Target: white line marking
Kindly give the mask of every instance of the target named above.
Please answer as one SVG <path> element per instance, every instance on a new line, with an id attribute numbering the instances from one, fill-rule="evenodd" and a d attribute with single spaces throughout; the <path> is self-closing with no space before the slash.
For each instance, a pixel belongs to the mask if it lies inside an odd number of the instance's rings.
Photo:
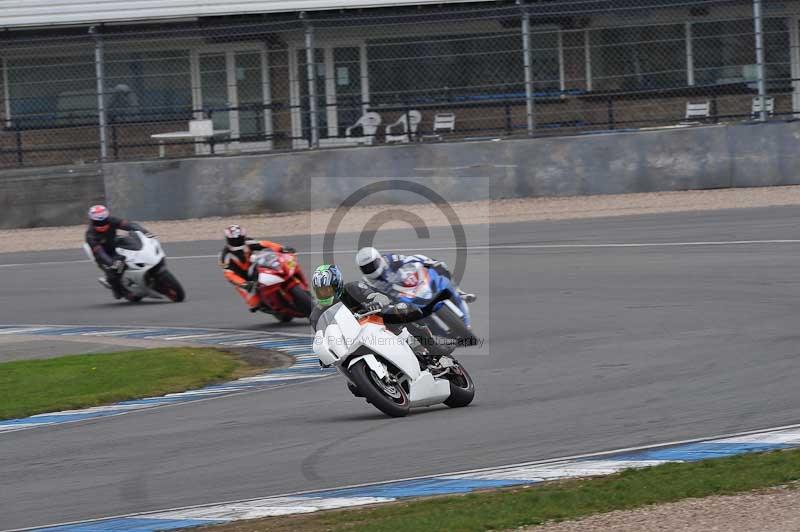
<path id="1" fill-rule="evenodd" d="M 175 520 L 192 519 L 214 520 L 224 522 L 303 513 L 312 513 L 317 511 L 367 505 L 395 501 L 395 498 L 385 497 L 371 497 L 356 496 L 352 497 L 290 497 L 268 498 L 243 504 L 219 507 L 194 509 L 186 512 L 167 512 L 148 515 L 146 518 Z"/>
<path id="2" fill-rule="evenodd" d="M 626 469 L 650 467 L 670 462 L 678 462 L 679 460 L 583 460 L 579 461 L 567 461 L 563 463 L 537 465 L 512 469 L 503 469 L 498 471 L 468 474 L 464 475 L 447 475 L 445 479 L 499 480 L 543 481 L 547 480 L 593 476 L 612 474 Z"/>
<path id="3" fill-rule="evenodd" d="M 475 246 L 469 246 L 396 248 L 392 251 L 405 252 L 438 251 L 457 251 L 463 249 L 477 251 L 482 250 L 547 249 L 592 249 L 615 248 L 643 248 L 676 247 L 727 246 L 778 244 L 800 244 L 800 239 L 766 239 L 764 240 L 708 241 L 664 242 L 605 243 L 538 244 L 494 244 Z M 73 261 L 39 262 L 7 264 L 0 264 L 0 268 L 6 268 L 38 265 L 42 266 L 87 263 L 92 261 L 84 260 L 75 260 Z M 219 258 L 217 253 L 212 255 L 179 256 L 169 257 L 170 260 Z M 296 253 L 301 256 L 313 256 L 322 255 L 323 251 L 305 251 Z M 353 249 L 347 250 L 336 250 L 335 253 L 343 253 L 354 254 L 359 250 Z"/>
<path id="4" fill-rule="evenodd" d="M 251 340 L 247 340 L 233 341 L 225 342 L 221 345 L 236 346 L 244 346 L 263 343 L 271 341 L 275 341 L 270 339 L 261 338 L 261 339 Z"/>
<path id="5" fill-rule="evenodd" d="M 137 331 L 129 330 L 112 330 L 114 331 L 90 332 L 80 333 L 81 336 L 110 336 L 127 334 L 131 334 Z M 140 332 L 150 332 L 147 330 L 143 330 Z"/>
<path id="6" fill-rule="evenodd" d="M 147 338 L 158 339 L 168 341 L 205 338 L 205 339 L 217 337 L 225 337 L 231 333 L 217 332 L 219 333 L 193 334 L 189 335 L 167 336 L 160 336 L 149 337 Z"/>
<path id="7" fill-rule="evenodd" d="M 266 338 L 274 340 L 280 340 L 285 336 L 290 336 L 300 338 L 307 338 L 313 340 L 313 336 L 309 334 L 297 333 L 280 331 L 270 332 L 265 331 L 257 332 L 250 330 L 227 328 L 180 326 L 164 326 L 158 328 L 159 330 L 190 331 L 194 330 L 203 331 L 217 331 L 230 333 L 253 334 L 262 334 Z M 17 324 L 7 323 L 2 325 L 8 327 L 21 328 L 24 330 L 29 330 L 34 327 L 42 329 L 72 329 L 93 327 L 102 328 L 116 329 L 119 325 L 75 324 L 66 325 L 61 324 L 25 323 Z M 131 325 L 129 332 L 149 331 L 152 330 L 152 325 L 145 326 Z M 0 331 L 7 330 L 0 328 Z"/>
<path id="8" fill-rule="evenodd" d="M 38 328 L 26 328 L 4 329 L 0 329 L 0 335 L 8 335 L 22 333 L 38 331 L 53 329 L 53 327 L 42 327 Z"/>
<path id="9" fill-rule="evenodd" d="M 60 261 L 38 262 L 27 263 L 5 264 L 0 264 L 0 268 L 7 268 L 24 266 L 35 265 L 62 265 L 82 263 L 88 263 L 92 261 L 86 260 L 71 260 L 69 261 Z"/>
<path id="10" fill-rule="evenodd" d="M 426 167 L 414 168 L 414 170 L 421 171 L 429 171 L 452 170 L 472 169 L 489 168 L 517 168 L 517 165 L 500 165 L 494 164 L 484 163 L 482 164 L 478 164 L 463 166 L 454 166 L 432 167 Z"/>

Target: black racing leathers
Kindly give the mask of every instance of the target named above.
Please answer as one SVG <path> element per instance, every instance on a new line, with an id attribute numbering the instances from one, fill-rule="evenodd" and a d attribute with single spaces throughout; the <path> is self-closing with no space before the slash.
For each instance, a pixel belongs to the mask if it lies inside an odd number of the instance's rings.
<path id="1" fill-rule="evenodd" d="M 399 309 L 394 306 L 389 306 L 390 302 L 388 298 L 365 283 L 359 281 L 345 284 L 340 300 L 352 313 L 362 313 L 368 311 L 373 304 L 377 308 L 382 307 L 380 315 L 387 325 L 404 324 L 424 317 L 423 311 L 413 307 L 404 306 Z M 330 308 L 317 305 L 312 311 L 309 321 L 316 332 L 320 318 L 324 312 Z"/>
<path id="2" fill-rule="evenodd" d="M 90 223 L 87 229 L 85 238 L 87 243 L 90 247 L 96 262 L 101 269 L 105 272 L 106 278 L 114 293 L 115 297 L 119 298 L 124 294 L 121 281 L 122 272 L 111 268 L 114 262 L 122 259 L 116 253 L 117 231 L 121 229 L 128 232 L 137 231 L 148 233 L 146 229 L 140 225 L 126 220 L 114 217 L 108 217 L 108 224 L 101 229 Z"/>
<path id="3" fill-rule="evenodd" d="M 117 235 L 117 230 L 132 231 L 139 231 L 145 233 L 149 232 L 145 228 L 138 224 L 122 219 L 114 217 L 109 217 L 107 227 L 104 231 L 100 231 L 94 225 L 90 224 L 87 229 L 85 238 L 87 243 L 90 247 L 97 263 L 102 267 L 107 267 L 112 265 L 114 261 L 118 258 L 115 251 Z"/>

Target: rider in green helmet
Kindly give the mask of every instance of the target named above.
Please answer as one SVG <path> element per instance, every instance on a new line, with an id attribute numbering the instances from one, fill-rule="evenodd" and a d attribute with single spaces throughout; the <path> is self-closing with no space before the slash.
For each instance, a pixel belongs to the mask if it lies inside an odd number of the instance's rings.
<path id="1" fill-rule="evenodd" d="M 388 329 L 398 335 L 405 325 L 417 342 L 411 342 L 412 349 L 420 356 L 425 357 L 430 354 L 424 345 L 434 347 L 430 330 L 422 324 L 416 322 L 432 312 L 436 301 L 421 309 L 400 302 L 395 304 L 385 295 L 362 281 L 344 282 L 342 273 L 336 265 L 324 264 L 316 269 L 310 282 L 318 303 L 309 318 L 314 331 L 325 330 L 342 304 L 354 313 L 363 313 L 380 309 L 380 315 Z"/>

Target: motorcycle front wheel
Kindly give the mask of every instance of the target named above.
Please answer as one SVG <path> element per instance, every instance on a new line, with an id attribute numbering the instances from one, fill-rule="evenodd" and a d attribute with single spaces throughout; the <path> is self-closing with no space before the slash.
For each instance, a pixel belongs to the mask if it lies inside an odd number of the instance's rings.
<path id="1" fill-rule="evenodd" d="M 298 312 L 306 317 L 309 317 L 314 307 L 314 301 L 311 295 L 299 285 L 296 285 L 289 290 L 294 300 L 294 306 L 297 311 Z"/>
<path id="2" fill-rule="evenodd" d="M 450 383 L 450 388 L 451 392 L 449 398 L 443 403 L 452 408 L 464 407 L 468 405 L 473 401 L 475 393 L 474 383 L 467 370 L 458 363 L 451 368 L 449 373 L 444 376 Z"/>
<path id="3" fill-rule="evenodd" d="M 410 408 L 410 400 L 405 390 L 399 383 L 388 383 L 378 377 L 367 364 L 364 360 L 359 360 L 350 370 L 350 374 L 358 389 L 368 401 L 381 411 L 391 417 L 403 417 L 409 414 Z"/>

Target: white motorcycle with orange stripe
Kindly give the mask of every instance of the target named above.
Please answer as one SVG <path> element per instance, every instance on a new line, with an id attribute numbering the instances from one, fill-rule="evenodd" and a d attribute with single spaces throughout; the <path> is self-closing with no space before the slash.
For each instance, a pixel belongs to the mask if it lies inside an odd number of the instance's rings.
<path id="1" fill-rule="evenodd" d="M 160 244 L 155 238 L 147 236 L 138 230 L 125 237 L 118 238 L 116 242 L 116 253 L 124 258 L 126 266 L 122 276 L 121 283 L 125 291 L 124 296 L 128 301 L 137 302 L 146 297 L 161 299 L 166 298 L 174 302 L 182 302 L 185 298 L 185 292 L 182 286 L 175 276 L 165 266 L 166 256 Z M 88 244 L 84 244 L 83 248 L 88 257 L 94 261 L 94 256 Z M 98 280 L 108 288 L 104 277 Z"/>
<path id="2" fill-rule="evenodd" d="M 465 368 L 451 355 L 441 356 L 433 366 L 422 362 L 408 344 L 415 340 L 406 328 L 398 336 L 388 330 L 379 316 L 380 310 L 354 315 L 343 303 L 337 303 L 326 310 L 320 318 L 314 341 L 314 351 L 323 366 L 334 366 L 348 381 L 349 387 L 355 395 L 365 397 L 368 402 L 389 416 L 400 417 L 407 415 L 412 407 L 429 406 L 442 403 L 450 407 L 465 407 L 473 401 L 475 391 L 474 383 Z"/>

